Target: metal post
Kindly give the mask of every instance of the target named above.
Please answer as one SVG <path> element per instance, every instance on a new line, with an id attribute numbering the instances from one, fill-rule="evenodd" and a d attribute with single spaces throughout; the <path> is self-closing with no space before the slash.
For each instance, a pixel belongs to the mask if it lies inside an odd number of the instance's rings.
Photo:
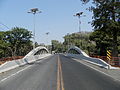
<path id="1" fill-rule="evenodd" d="M 35 47 L 35 14 L 40 13 L 42 12 L 37 9 L 39 8 L 33 8 L 31 9 L 30 10 L 28 13 L 32 13 L 34 15 L 33 18 L 33 50 Z"/>
<path id="2" fill-rule="evenodd" d="M 69 33 L 67 33 L 68 39 L 68 50 L 69 48 Z"/>
<path id="3" fill-rule="evenodd" d="M 35 46 L 35 14 L 32 15 L 34 15 L 33 20 L 34 29 L 33 32 L 33 44 L 34 42 L 33 47 L 34 50 Z"/>
<path id="4" fill-rule="evenodd" d="M 46 34 L 47 36 L 46 37 L 47 41 L 46 39 L 47 44 L 45 45 L 47 45 L 47 49 L 49 49 L 48 44 L 49 46 L 48 35 L 51 33 L 47 32 Z"/>
<path id="5" fill-rule="evenodd" d="M 78 16 L 79 20 L 79 32 L 81 32 L 81 23 L 80 16 Z"/>
<path id="6" fill-rule="evenodd" d="M 82 16 L 80 16 L 84 13 L 82 12 L 78 12 L 80 13 L 77 13 L 73 16 L 77 16 L 79 20 L 79 33 L 81 33 L 81 18 Z M 82 46 L 82 39 L 80 39 L 81 41 L 81 48 Z M 84 16 L 86 15 L 82 15 Z"/>

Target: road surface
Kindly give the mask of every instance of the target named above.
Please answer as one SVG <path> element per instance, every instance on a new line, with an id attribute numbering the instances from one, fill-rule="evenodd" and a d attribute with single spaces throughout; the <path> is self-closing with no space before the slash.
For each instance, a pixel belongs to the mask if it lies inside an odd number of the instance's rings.
<path id="1" fill-rule="evenodd" d="M 70 58 L 63 55 L 54 55 L 50 57 L 45 59 L 36 61 L 37 62 L 32 63 L 26 67 L 22 70 L 21 71 L 17 71 L 16 73 L 1 81 L 0 82 L 0 90 L 120 90 L 120 82 L 117 81 L 99 72 L 94 70 L 89 67 L 82 64 Z"/>

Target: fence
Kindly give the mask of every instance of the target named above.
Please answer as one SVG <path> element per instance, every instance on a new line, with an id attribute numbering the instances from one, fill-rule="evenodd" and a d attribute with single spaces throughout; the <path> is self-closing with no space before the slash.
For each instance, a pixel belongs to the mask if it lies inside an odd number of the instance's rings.
<path id="1" fill-rule="evenodd" d="M 25 56 L 13 56 L 11 57 L 1 58 L 0 61 L 0 65 L 6 62 L 7 61 L 9 61 L 21 59 Z"/>
<path id="2" fill-rule="evenodd" d="M 107 56 L 99 56 L 91 55 L 91 57 L 98 58 L 102 59 L 103 60 L 111 65 L 116 67 L 120 67 L 120 57 L 111 57 L 111 60 L 107 60 Z"/>

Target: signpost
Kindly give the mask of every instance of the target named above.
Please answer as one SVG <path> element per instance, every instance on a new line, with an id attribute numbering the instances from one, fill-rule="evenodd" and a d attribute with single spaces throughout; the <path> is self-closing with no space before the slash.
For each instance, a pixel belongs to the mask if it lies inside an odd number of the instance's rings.
<path id="1" fill-rule="evenodd" d="M 107 59 L 109 64 L 111 63 L 109 62 L 113 59 L 112 58 L 111 50 L 107 50 Z"/>

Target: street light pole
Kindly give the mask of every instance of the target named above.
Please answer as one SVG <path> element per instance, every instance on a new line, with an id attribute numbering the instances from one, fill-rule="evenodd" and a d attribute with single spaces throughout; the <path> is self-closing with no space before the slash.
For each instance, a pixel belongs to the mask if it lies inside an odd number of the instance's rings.
<path id="1" fill-rule="evenodd" d="M 40 12 L 38 8 L 34 8 L 30 9 L 31 10 L 27 13 L 32 13 L 34 15 L 33 18 L 33 50 L 35 47 L 35 16 L 37 13 L 41 13 L 41 10 Z"/>
<path id="2" fill-rule="evenodd" d="M 81 12 L 77 13 L 73 16 L 77 16 L 79 20 L 78 24 L 79 22 L 79 32 L 81 32 L 81 22 L 80 18 L 83 13 L 84 12 Z"/>
<path id="3" fill-rule="evenodd" d="M 80 16 L 78 16 L 79 20 L 79 32 L 81 32 L 81 23 Z"/>
<path id="4" fill-rule="evenodd" d="M 79 27 L 79 33 L 81 33 L 81 19 L 83 12 L 78 12 L 80 13 L 75 13 L 77 14 L 73 15 L 78 17 L 78 19 L 79 23 L 78 21 Z M 80 39 L 81 41 L 81 47 L 82 45 L 82 39 Z M 84 14 L 83 16 L 85 16 Z"/>
<path id="5" fill-rule="evenodd" d="M 35 14 L 32 15 L 34 15 L 33 18 L 33 41 L 34 45 L 33 43 L 33 50 L 35 47 L 35 41 L 36 43 L 35 36 Z"/>
<path id="6" fill-rule="evenodd" d="M 68 50 L 70 47 L 70 42 L 69 37 L 69 33 L 67 33 L 68 39 Z"/>
<path id="7" fill-rule="evenodd" d="M 46 36 L 47 41 L 46 39 L 47 43 L 47 49 L 49 49 L 48 44 L 49 46 L 48 37 L 49 33 L 50 34 L 48 31 L 46 34 L 45 32 Z"/>

